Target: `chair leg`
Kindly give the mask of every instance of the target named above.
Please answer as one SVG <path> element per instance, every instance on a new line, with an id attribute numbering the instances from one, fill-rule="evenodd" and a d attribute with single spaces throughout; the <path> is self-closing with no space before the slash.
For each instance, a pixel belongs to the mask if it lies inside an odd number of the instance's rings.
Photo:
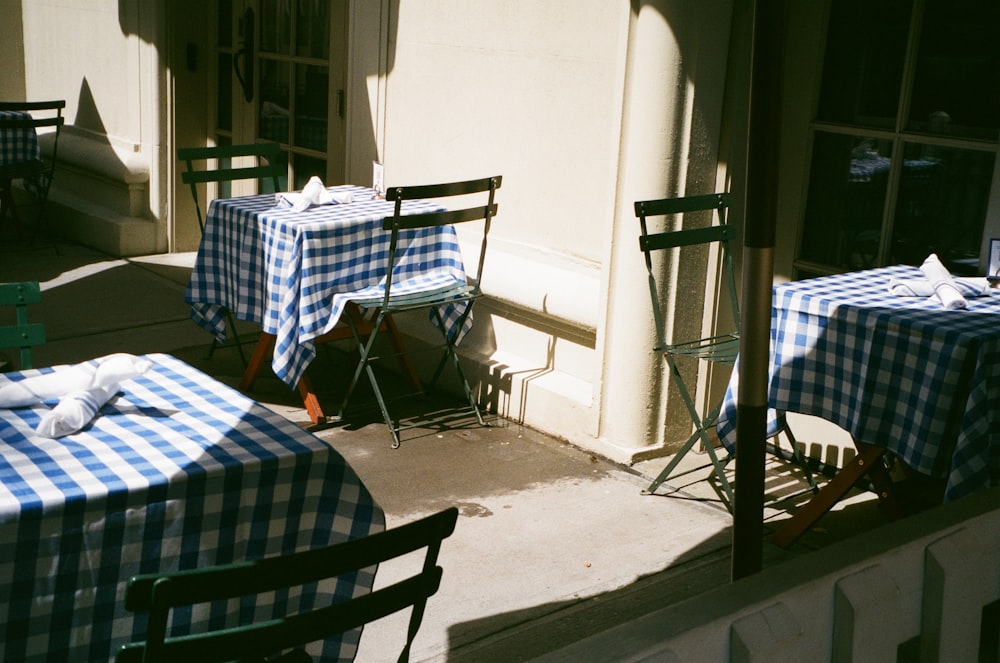
<path id="1" fill-rule="evenodd" d="M 695 431 L 671 462 L 643 493 L 650 494 L 664 482 L 683 457 L 693 446 L 695 441 L 700 439 L 711 461 L 716 476 L 725 495 L 727 508 L 731 510 L 734 499 L 734 493 L 732 487 L 725 474 L 725 463 L 720 461 L 708 432 L 715 424 L 721 409 L 721 401 L 703 419 L 685 386 L 678 369 L 671 355 L 666 354 L 666 358 L 681 397 L 687 408 L 692 421 L 696 427 Z"/>
<path id="2" fill-rule="evenodd" d="M 446 345 L 444 354 L 438 364 L 431 382 L 432 385 L 436 384 L 445 364 L 450 356 L 467 400 L 480 426 L 487 426 L 460 362 L 456 349 L 455 337 L 447 333 L 445 324 L 438 310 L 434 309 L 435 320 L 444 337 Z M 471 303 L 455 325 L 455 329 L 461 329 L 471 310 Z"/>

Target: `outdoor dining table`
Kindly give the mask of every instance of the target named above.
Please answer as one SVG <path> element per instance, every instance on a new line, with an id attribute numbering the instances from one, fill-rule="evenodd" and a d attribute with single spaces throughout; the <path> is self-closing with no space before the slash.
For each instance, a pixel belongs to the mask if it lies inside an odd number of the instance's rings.
<path id="1" fill-rule="evenodd" d="M 390 233 L 382 228 L 383 219 L 392 215 L 394 203 L 376 197 L 371 188 L 347 185 L 328 188 L 336 196 L 350 198 L 350 202 L 312 206 L 302 212 L 277 203 L 274 193 L 213 200 L 206 216 L 205 229 L 186 294 L 194 322 L 224 342 L 226 333 L 225 310 L 229 310 L 237 319 L 259 323 L 263 330 L 240 387 L 245 390 L 251 387 L 263 355 L 271 352 L 271 366 L 276 376 L 301 393 L 313 424 L 326 419 L 304 373 L 316 355 L 315 342 L 334 330 L 343 315 L 350 297 L 384 280 Z M 392 292 L 399 294 L 439 288 L 447 282 L 465 281 L 465 271 L 456 233 L 450 226 L 401 231 Z M 408 215 L 443 209 L 438 204 L 421 201 L 405 201 L 401 210 Z M 455 325 L 462 311 L 454 307 L 444 312 L 445 324 Z"/>
<path id="2" fill-rule="evenodd" d="M 880 458 L 888 451 L 916 473 L 946 481 L 944 501 L 954 500 L 1000 484 L 1000 293 L 968 298 L 966 309 L 946 310 L 937 297 L 903 297 L 889 292 L 890 279 L 924 280 L 921 270 L 911 266 L 894 266 L 795 281 L 774 287 L 771 320 L 771 352 L 768 381 L 768 437 L 782 430 L 786 411 L 818 416 L 848 431 L 858 448 L 859 454 L 773 535 L 776 543 L 788 546 L 830 508 L 866 473 L 880 466 Z M 729 450 L 739 449 L 735 433 L 739 371 L 734 371 L 716 427 L 720 440 Z M 869 475 L 880 491 L 883 478 Z"/>
<path id="3" fill-rule="evenodd" d="M 45 438 L 33 432 L 52 403 L 0 410 L 0 661 L 108 661 L 122 644 L 144 639 L 145 617 L 125 611 L 124 594 L 128 578 L 139 573 L 164 572 L 252 559 L 328 545 L 384 530 L 384 514 L 350 466 L 330 445 L 268 409 L 170 355 L 152 353 L 150 370 L 119 385 L 120 389 L 84 430 L 61 438 Z M 280 597 L 245 598 L 238 606 L 174 613 L 174 629 L 198 631 L 211 619 L 231 625 L 240 611 L 268 619 Z M 329 600 L 371 590 L 374 570 L 332 584 L 309 587 L 286 597 L 288 603 Z M 354 660 L 360 630 L 323 644 L 323 661 Z M 0 385 L 43 373 L 70 367 L 0 374 Z"/>
<path id="4" fill-rule="evenodd" d="M 41 160 L 41 151 L 36 131 L 31 127 L 24 127 L 8 128 L 0 128 L 0 224 L 9 213 L 17 227 L 21 226 L 11 188 L 11 178 L 4 175 L 4 166 L 14 166 L 28 162 Z M 0 118 L 18 120 L 31 118 L 29 113 L 21 111 L 0 111 Z"/>

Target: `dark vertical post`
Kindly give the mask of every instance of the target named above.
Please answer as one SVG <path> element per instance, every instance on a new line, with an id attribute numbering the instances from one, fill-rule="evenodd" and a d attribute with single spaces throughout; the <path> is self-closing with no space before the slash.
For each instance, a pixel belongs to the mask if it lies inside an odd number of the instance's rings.
<path id="1" fill-rule="evenodd" d="M 781 77 L 784 0 L 745 0 L 753 4 L 753 19 L 743 263 L 742 315 L 738 398 L 736 470 L 731 572 L 733 580 L 758 572 L 762 567 L 763 545 L 763 506 L 771 297 L 773 276 L 781 93 Z"/>

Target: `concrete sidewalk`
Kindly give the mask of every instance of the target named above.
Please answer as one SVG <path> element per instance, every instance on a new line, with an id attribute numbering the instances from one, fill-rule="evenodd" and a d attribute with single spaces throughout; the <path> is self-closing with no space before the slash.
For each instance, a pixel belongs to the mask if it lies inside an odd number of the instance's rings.
<path id="1" fill-rule="evenodd" d="M 410 660 L 416 661 L 522 661 L 729 581 L 731 519 L 703 468 L 670 483 L 681 492 L 646 496 L 640 493 L 668 459 L 624 467 L 596 457 L 561 441 L 495 417 L 485 429 L 466 419 L 446 428 L 410 430 L 399 449 L 392 450 L 384 424 L 376 416 L 314 431 L 346 457 L 385 510 L 389 527 L 453 504 L 462 512 L 455 534 L 445 542 L 441 555 L 444 577 L 440 592 L 431 599 Z M 79 246 L 7 246 L 0 253 L 0 281 L 36 280 L 42 283 L 43 303 L 32 308 L 31 320 L 45 323 L 49 342 L 34 353 L 36 366 L 73 362 L 114 352 L 169 352 L 234 387 L 243 369 L 236 352 L 229 347 L 206 359 L 209 337 L 191 322 L 183 297 L 193 258 L 190 254 L 118 260 Z M 858 494 L 842 503 L 788 552 L 765 544 L 765 565 L 771 566 L 885 522 L 869 495 Z M 356 661 L 370 663 L 394 660 L 405 639 L 405 614 L 367 626 Z M 252 396 L 306 428 L 310 424 L 298 396 L 270 374 L 260 377 Z M 335 349 L 321 353 L 310 372 L 323 400 L 344 384 L 347 353 Z M 767 491 L 771 497 L 800 494 L 804 485 L 797 471 L 776 460 L 769 463 Z M 809 496 L 798 495 L 766 511 L 766 532 Z M 396 573 L 387 565 L 378 571 L 377 584 L 388 583 Z M 246 325 L 243 337 L 253 339 L 253 325 Z"/>

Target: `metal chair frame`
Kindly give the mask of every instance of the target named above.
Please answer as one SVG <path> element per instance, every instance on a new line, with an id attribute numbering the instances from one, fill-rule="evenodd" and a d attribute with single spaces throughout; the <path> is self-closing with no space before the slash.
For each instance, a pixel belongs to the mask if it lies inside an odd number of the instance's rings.
<path id="1" fill-rule="evenodd" d="M 204 219 L 198 191 L 198 184 L 232 182 L 248 180 L 270 181 L 275 192 L 280 191 L 280 178 L 286 173 L 280 160 L 281 146 L 276 142 L 178 148 L 177 157 L 186 164 L 186 171 L 181 173 L 182 182 L 190 187 L 200 230 L 204 233 Z M 235 318 L 230 310 L 225 309 L 227 328 L 233 333 L 233 343 L 239 352 L 243 365 L 247 366 L 247 360 L 237 331 Z M 253 166 L 233 166 L 232 161 L 238 158 L 251 158 L 255 161 Z M 216 161 L 216 168 L 195 169 L 195 164 L 204 162 L 208 165 Z M 212 357 L 219 344 L 213 337 L 208 356 Z"/>
<path id="2" fill-rule="evenodd" d="M 495 199 L 496 190 L 502 185 L 502 175 L 481 179 L 441 184 L 389 188 L 386 193 L 386 199 L 395 202 L 394 214 L 383 221 L 383 229 L 391 233 L 386 270 L 387 276 L 394 273 L 399 234 L 403 230 L 434 227 L 476 221 L 484 222 L 476 272 L 467 275 L 466 283 L 446 290 L 411 294 L 392 294 L 392 278 L 386 278 L 380 298 L 352 299 L 356 305 L 375 311 L 371 330 L 366 340 L 352 318 L 348 319 L 361 350 L 360 358 L 342 402 L 337 418 L 343 418 L 345 409 L 363 372 L 367 374 L 380 410 L 392 436 L 392 448 L 398 448 L 400 444 L 399 432 L 415 426 L 402 425 L 393 421 L 372 366 L 375 357 L 373 350 L 384 320 L 395 313 L 430 308 L 444 341 L 444 352 L 428 385 L 435 385 L 447 362 L 451 360 L 472 412 L 481 426 L 486 425 L 456 351 L 458 331 L 449 335 L 439 311 L 442 305 L 466 303 L 466 308 L 452 329 L 461 330 L 471 314 L 474 302 L 482 296 L 481 284 L 491 222 L 498 209 Z M 402 203 L 407 200 L 429 200 L 484 193 L 488 195 L 486 204 L 456 210 L 406 215 L 402 215 Z"/>
<path id="3" fill-rule="evenodd" d="M 0 326 L 0 348 L 15 348 L 19 350 L 19 369 L 29 369 L 33 367 L 32 356 L 32 347 L 44 344 L 46 340 L 44 325 L 40 323 L 29 323 L 28 318 L 28 305 L 41 302 L 41 292 L 38 282 L 0 283 L 0 307 L 14 306 L 15 310 L 15 324 L 7 326 Z"/>
<path id="4" fill-rule="evenodd" d="M 37 229 L 43 225 L 48 196 L 54 176 L 57 160 L 59 136 L 65 123 L 63 113 L 66 104 L 65 100 L 0 102 L 0 111 L 24 112 L 25 118 L 0 118 L 0 129 L 30 129 L 37 133 L 39 129 L 52 129 L 53 138 L 51 152 L 38 160 L 0 165 L 0 222 L 10 212 L 19 233 L 20 220 L 12 189 L 12 182 L 19 179 L 28 183 L 25 188 L 34 189 L 38 199 L 38 214 L 32 232 L 32 242 Z"/>
<path id="5" fill-rule="evenodd" d="M 694 425 L 694 431 L 666 466 L 644 492 L 651 495 L 667 480 L 696 442 L 700 441 L 710 460 L 714 473 L 731 509 L 734 497 L 732 486 L 725 474 L 725 467 L 729 459 L 720 459 L 709 433 L 714 427 L 721 409 L 721 400 L 713 405 L 703 415 L 688 389 L 677 363 L 680 357 L 733 367 L 738 356 L 740 315 L 738 293 L 729 243 L 735 236 L 735 230 L 727 221 L 729 193 L 719 193 L 634 202 L 634 212 L 640 223 L 639 246 L 644 255 L 657 340 L 654 349 L 666 359 L 672 378 Z M 711 244 L 718 245 L 720 252 L 721 289 L 729 301 L 735 330 L 697 339 L 668 342 L 661 302 L 652 256 L 655 252 Z M 647 220 L 651 217 L 666 217 L 713 211 L 719 223 L 702 227 L 691 227 L 659 232 L 649 232 Z M 817 489 L 809 467 L 802 455 L 792 432 L 786 427 L 794 462 L 803 468 L 812 489 Z M 780 448 L 775 443 L 775 451 L 780 454 Z"/>
<path id="6" fill-rule="evenodd" d="M 129 581 L 125 597 L 125 608 L 134 612 L 148 612 L 146 641 L 124 645 L 117 655 L 117 663 L 146 663 L 167 662 L 204 663 L 228 661 L 311 661 L 301 647 L 357 628 L 411 606 L 406 642 L 397 661 L 408 662 L 412 643 L 421 624 L 428 598 L 437 592 L 443 571 L 437 562 L 442 541 L 453 533 L 459 510 L 451 508 L 384 532 L 317 549 L 252 561 L 169 573 L 137 575 Z M 424 550 L 422 569 L 390 585 L 348 599 L 265 620 L 183 636 L 171 636 L 167 631 L 171 611 L 179 608 L 289 589 L 361 571 L 419 550 Z M 284 651 L 279 658 L 268 658 Z"/>

